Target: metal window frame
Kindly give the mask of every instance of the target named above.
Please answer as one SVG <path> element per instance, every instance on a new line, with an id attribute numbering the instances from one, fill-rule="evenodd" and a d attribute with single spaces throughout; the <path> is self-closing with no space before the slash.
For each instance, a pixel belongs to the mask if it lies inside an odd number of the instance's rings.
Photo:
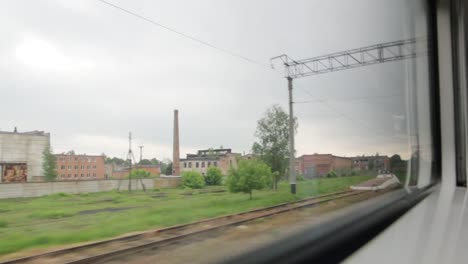
<path id="1" fill-rule="evenodd" d="M 454 95 L 455 132 L 456 172 L 456 184 L 460 187 L 467 187 L 467 152 L 468 150 L 466 145 L 468 136 L 468 132 L 467 128 L 468 124 L 468 118 L 467 114 L 468 104 L 467 69 L 467 58 L 466 45 L 468 24 L 467 15 L 467 5 L 465 1 L 461 0 L 453 0 L 451 6 L 451 16 L 452 50 L 453 83 Z"/>

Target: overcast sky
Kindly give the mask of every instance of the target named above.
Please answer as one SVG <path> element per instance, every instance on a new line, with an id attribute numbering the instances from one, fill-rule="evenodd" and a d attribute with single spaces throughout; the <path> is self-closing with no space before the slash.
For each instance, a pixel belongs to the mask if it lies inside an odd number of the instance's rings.
<path id="1" fill-rule="evenodd" d="M 16 125 L 20 131 L 39 130 L 50 132 L 54 152 L 62 152 L 72 149 L 79 153 L 102 154 L 123 158 L 128 148 L 128 131 L 133 133 L 135 154 L 139 145 L 144 145 L 144 158 L 172 158 L 172 127 L 173 109 L 179 109 L 181 156 L 199 149 L 221 146 L 231 148 L 236 152 L 249 152 L 253 142 L 256 123 L 268 107 L 278 103 L 287 111 L 287 83 L 280 73 L 269 68 L 269 58 L 285 53 L 296 60 L 368 45 L 425 35 L 424 31 L 416 33 L 412 25 L 413 9 L 403 0 L 258 0 L 148 1 L 108 0 L 113 3 L 181 32 L 260 63 L 256 64 L 218 51 L 132 16 L 96 0 L 5 0 L 0 2 L 0 99 L 0 130 L 11 132 Z M 314 100 L 309 95 L 326 100 L 326 104 L 317 102 L 296 104 L 295 111 L 300 123 L 296 143 L 297 154 L 326 153 L 349 156 L 360 154 L 408 154 L 406 93 L 409 81 L 408 62 L 400 61 L 354 69 L 295 80 L 294 101 Z"/>

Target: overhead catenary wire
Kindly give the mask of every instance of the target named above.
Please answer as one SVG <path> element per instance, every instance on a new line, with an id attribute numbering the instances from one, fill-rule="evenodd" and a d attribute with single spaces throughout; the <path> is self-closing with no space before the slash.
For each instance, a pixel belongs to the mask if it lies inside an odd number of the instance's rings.
<path id="1" fill-rule="evenodd" d="M 214 45 L 208 42 L 194 37 L 190 35 L 172 28 L 164 25 L 154 20 L 127 9 L 105 0 L 96 0 L 121 11 L 138 18 L 158 27 L 162 28 L 171 32 L 179 35 L 185 38 L 203 45 L 218 51 L 243 60 L 256 65 L 260 66 L 265 67 L 271 70 L 270 66 L 257 61 L 240 54 L 231 51 Z"/>

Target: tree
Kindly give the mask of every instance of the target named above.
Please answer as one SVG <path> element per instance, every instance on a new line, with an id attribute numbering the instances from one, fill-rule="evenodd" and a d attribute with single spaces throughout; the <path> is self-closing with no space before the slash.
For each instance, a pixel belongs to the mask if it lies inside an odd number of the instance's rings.
<path id="1" fill-rule="evenodd" d="M 274 188 L 276 188 L 277 183 L 282 175 L 284 175 L 288 166 L 289 158 L 289 115 L 278 105 L 274 105 L 267 110 L 263 118 L 257 121 L 257 128 L 255 135 L 258 141 L 253 144 L 252 149 L 253 154 L 257 156 L 268 165 L 271 167 L 272 171 L 280 173 L 278 177 L 274 179 Z M 296 117 L 294 121 L 295 133 L 297 130 L 298 125 Z"/>
<path id="2" fill-rule="evenodd" d="M 151 173 L 147 171 L 140 169 L 133 169 L 131 173 L 131 178 L 134 179 L 150 178 L 151 177 Z"/>
<path id="3" fill-rule="evenodd" d="M 252 199 L 252 194 L 253 190 L 260 190 L 271 184 L 272 181 L 271 176 L 271 168 L 266 164 L 262 161 L 258 160 L 240 160 L 237 169 L 231 168 L 228 173 L 227 184 L 230 192 L 236 193 L 241 192 L 249 194 L 250 199 Z"/>
<path id="4" fill-rule="evenodd" d="M 55 180 L 57 176 L 56 163 L 56 159 L 54 155 L 52 153 L 52 148 L 48 146 L 43 152 L 43 162 L 42 167 L 45 181 L 53 181 Z"/>
<path id="5" fill-rule="evenodd" d="M 223 176 L 221 171 L 218 167 L 214 167 L 212 166 L 208 168 L 205 178 L 206 185 L 221 185 L 222 183 L 222 178 Z"/>
<path id="6" fill-rule="evenodd" d="M 146 159 L 143 159 L 137 164 L 142 165 L 152 165 L 152 162 L 150 160 Z"/>
<path id="7" fill-rule="evenodd" d="M 70 155 L 75 155 L 75 151 L 74 150 L 70 150 L 65 154 Z"/>
<path id="8" fill-rule="evenodd" d="M 172 175 L 172 166 L 173 168 L 172 162 L 168 164 L 165 168 L 165 174 L 168 175 Z"/>
<path id="9" fill-rule="evenodd" d="M 194 189 L 199 189 L 204 187 L 205 183 L 204 177 L 198 172 L 194 171 L 186 171 L 182 172 L 182 184 L 185 188 L 186 187 Z"/>

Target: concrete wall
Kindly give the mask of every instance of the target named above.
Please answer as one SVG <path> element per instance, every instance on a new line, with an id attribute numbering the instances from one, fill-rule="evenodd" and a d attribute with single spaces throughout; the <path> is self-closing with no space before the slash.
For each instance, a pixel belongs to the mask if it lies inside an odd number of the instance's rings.
<path id="1" fill-rule="evenodd" d="M 179 176 L 161 176 L 161 177 L 154 179 L 154 188 L 173 188 L 178 187 L 181 183 L 181 177 Z"/>
<path id="2" fill-rule="evenodd" d="M 4 132 L 0 132 L 0 164 L 3 162 L 10 163 L 14 162 L 25 163 L 27 164 L 27 181 L 32 181 L 33 178 L 42 176 L 42 154 L 45 148 L 49 146 L 50 142 L 50 134 L 41 132 L 28 132 L 24 133 Z M 2 178 L 0 177 L 0 183 Z"/>
<path id="3" fill-rule="evenodd" d="M 61 192 L 75 194 L 79 193 L 102 192 L 117 189 L 119 185 L 119 180 L 82 180 L 78 181 L 64 181 L 28 183 L 8 183 L 0 184 L 0 198 L 34 197 L 41 196 Z M 148 190 L 154 188 L 154 184 L 153 179 L 141 179 Z M 131 184 L 132 186 L 132 190 L 143 190 L 139 180 L 132 180 Z M 120 180 L 120 190 L 128 190 L 128 180 Z"/>

